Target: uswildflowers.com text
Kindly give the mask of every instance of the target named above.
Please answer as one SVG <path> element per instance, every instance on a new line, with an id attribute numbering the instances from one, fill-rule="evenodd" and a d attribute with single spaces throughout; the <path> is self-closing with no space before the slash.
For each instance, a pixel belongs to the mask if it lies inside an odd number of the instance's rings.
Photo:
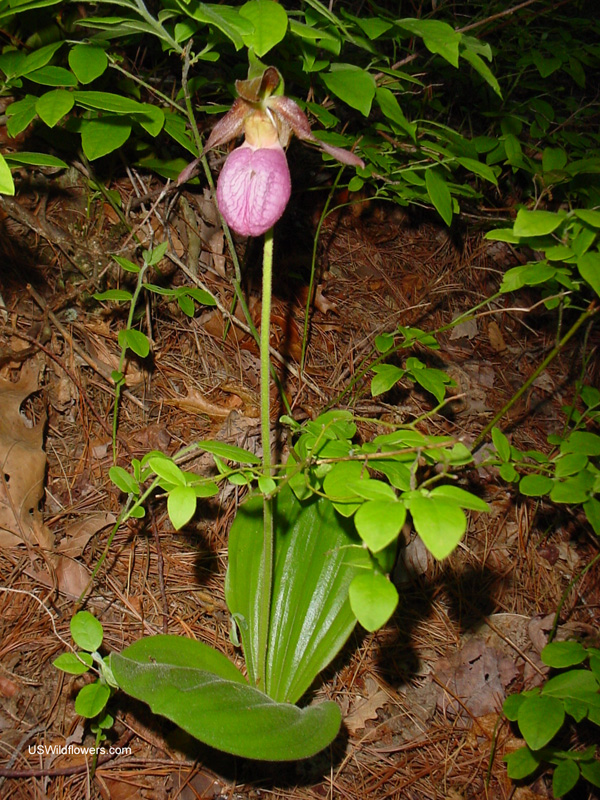
<path id="1" fill-rule="evenodd" d="M 29 745 L 28 750 L 29 754 L 34 754 L 46 756 L 51 755 L 131 755 L 133 750 L 129 747 L 105 747 L 101 746 L 97 747 L 92 746 L 88 747 L 73 744 L 61 746 L 62 745 L 45 745 L 39 744 L 37 745 Z"/>

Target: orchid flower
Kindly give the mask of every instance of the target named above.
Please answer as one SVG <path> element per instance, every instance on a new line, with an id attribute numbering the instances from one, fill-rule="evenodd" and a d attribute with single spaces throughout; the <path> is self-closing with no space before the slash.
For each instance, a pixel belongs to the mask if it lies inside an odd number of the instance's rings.
<path id="1" fill-rule="evenodd" d="M 283 214 L 291 193 L 291 179 L 284 150 L 293 133 L 302 140 L 313 143 L 342 163 L 364 168 L 364 162 L 349 151 L 320 142 L 313 134 L 307 117 L 297 104 L 288 97 L 272 94 L 282 80 L 279 70 L 269 66 L 259 77 L 236 82 L 237 97 L 231 108 L 215 125 L 206 144 L 205 151 L 230 141 L 243 133 L 245 138 L 243 144 L 230 153 L 220 174 L 217 186 L 217 202 L 220 212 L 231 229 L 241 235 L 259 236 L 272 227 Z M 178 182 L 187 179 L 188 170 L 184 170 Z"/>

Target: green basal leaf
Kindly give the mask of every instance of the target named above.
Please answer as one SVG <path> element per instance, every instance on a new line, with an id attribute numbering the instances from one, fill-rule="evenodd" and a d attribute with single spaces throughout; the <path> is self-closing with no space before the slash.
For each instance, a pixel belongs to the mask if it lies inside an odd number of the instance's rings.
<path id="1" fill-rule="evenodd" d="M 349 592 L 350 603 L 353 611 L 361 625 L 370 632 L 377 630 L 387 622 L 398 605 L 398 594 L 394 585 L 380 573 L 371 571 L 356 576 L 350 585 Z"/>
<path id="2" fill-rule="evenodd" d="M 160 635 L 138 641 L 119 654 L 112 654 L 111 667 L 119 686 L 128 694 L 147 703 L 153 712 L 165 716 L 191 735 L 215 748 L 241 757 L 274 761 L 283 761 L 307 758 L 327 746 L 337 735 L 341 721 L 340 709 L 333 703 L 323 703 L 302 709 L 287 703 L 278 703 L 246 683 L 242 675 L 224 656 L 199 642 L 181 637 Z"/>
<path id="3" fill-rule="evenodd" d="M 189 486 L 177 486 L 169 492 L 167 502 L 167 508 L 170 520 L 175 530 L 179 530 L 189 522 L 195 513 L 197 504 L 197 494 L 193 487 Z"/>
<path id="4" fill-rule="evenodd" d="M 75 711 L 79 715 L 90 719 L 98 715 L 105 707 L 110 697 L 110 688 L 105 684 L 98 682 L 94 682 L 83 687 L 79 692 L 75 701 Z"/>
<path id="5" fill-rule="evenodd" d="M 528 746 L 533 750 L 538 750 L 548 744 L 558 732 L 564 723 L 565 715 L 563 704 L 555 697 L 541 695 L 526 698 L 519 708 L 517 718 L 520 730 Z"/>
<path id="6" fill-rule="evenodd" d="M 362 546 L 351 522 L 338 515 L 327 499 L 314 496 L 306 502 L 299 502 L 289 487 L 284 487 L 272 500 L 274 511 L 275 559 L 273 575 L 273 595 L 266 669 L 266 693 L 277 701 L 296 702 L 307 690 L 315 678 L 332 660 L 346 641 L 356 622 L 348 598 L 348 587 L 356 575 L 371 567 L 370 558 Z M 245 620 L 246 628 L 241 629 L 243 645 L 249 674 L 257 675 L 259 661 L 265 654 L 258 652 L 258 633 L 261 610 L 259 587 L 263 539 L 263 503 L 261 497 L 252 497 L 239 508 L 229 535 L 229 564 L 226 581 L 226 600 L 231 613 Z"/>
<path id="7" fill-rule="evenodd" d="M 93 658 L 89 652 L 80 652 L 76 655 L 73 653 L 64 653 L 57 657 L 52 663 L 56 668 L 73 675 L 81 675 L 87 672 L 89 668 L 93 665 Z"/>
<path id="8" fill-rule="evenodd" d="M 71 618 L 70 625 L 71 634 L 76 644 L 81 648 L 91 653 L 99 649 L 103 639 L 103 631 L 101 623 L 88 611 L 80 611 Z"/>

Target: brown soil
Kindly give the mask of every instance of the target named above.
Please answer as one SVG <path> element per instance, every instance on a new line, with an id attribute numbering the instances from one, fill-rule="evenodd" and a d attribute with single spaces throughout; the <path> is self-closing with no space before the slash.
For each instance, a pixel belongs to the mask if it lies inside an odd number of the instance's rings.
<path id="1" fill-rule="evenodd" d="M 110 374 L 118 365 L 117 333 L 126 323 L 121 308 L 92 300 L 94 290 L 121 285 L 111 252 L 135 259 L 134 239 L 106 201 L 88 198 L 80 175 L 58 183 L 44 178 L 0 203 L 1 293 L 0 377 L 13 383 L 33 373 L 39 386 L 21 405 L 31 427 L 47 418 L 41 443 L 46 460 L 45 491 L 30 528 L 0 548 L 0 797 L 14 799 L 249 798 L 392 798 L 450 800 L 552 797 L 547 777 L 516 789 L 507 778 L 503 756 L 521 744 L 499 712 L 506 694 L 540 684 L 546 672 L 539 657 L 565 587 L 597 552 L 597 542 L 577 513 L 521 498 L 491 467 L 470 471 L 474 490 L 490 502 L 491 514 L 472 516 L 467 537 L 450 559 L 436 564 L 410 533 L 394 576 L 402 599 L 391 623 L 374 635 L 357 630 L 317 691 L 341 705 L 346 725 L 330 751 L 294 765 L 260 764 L 223 755 L 182 737 L 164 720 L 152 717 L 143 705 L 120 697 L 111 705 L 117 720 L 107 743 L 130 750 L 101 760 L 92 779 L 89 756 L 39 753 L 37 745 L 92 746 L 95 738 L 74 711 L 74 696 L 86 678 L 71 678 L 51 665 L 64 648 L 77 596 L 100 558 L 123 500 L 107 476 L 113 461 L 111 432 L 114 391 Z M 519 262 L 509 246 L 487 243 L 476 229 L 449 232 L 426 214 L 417 218 L 363 199 L 327 219 L 321 238 L 305 374 L 298 377 L 314 220 L 305 214 L 312 200 L 296 204 L 277 233 L 272 345 L 290 361 L 281 378 L 296 417 L 312 416 L 352 385 L 339 402 L 364 417 L 401 423 L 431 409 L 430 397 L 407 385 L 382 398 L 370 398 L 368 374 L 354 382 L 377 334 L 403 324 L 434 330 L 496 291 L 503 271 Z M 222 312 L 198 307 L 194 318 L 186 317 L 174 302 L 153 295 L 140 326 L 152 338 L 153 357 L 127 366 L 127 390 L 120 406 L 117 463 L 124 467 L 154 448 L 170 453 L 201 438 L 219 437 L 246 446 L 257 438 L 258 352 L 252 338 L 233 324 L 224 339 Z M 119 650 L 144 634 L 164 631 L 192 636 L 240 659 L 229 640 L 229 620 L 223 592 L 228 528 L 243 494 L 237 490 L 201 505 L 191 525 L 174 534 L 160 498 L 154 501 L 146 523 L 121 527 L 84 604 L 103 622 L 106 651 Z M 538 294 L 501 298 L 473 323 L 442 333 L 434 362 L 455 378 L 457 399 L 422 428 L 471 442 L 555 344 L 556 317 L 537 304 Z M 155 279 L 175 287 L 198 279 L 229 309 L 233 300 L 230 259 L 219 258 L 220 234 L 201 195 L 190 193 L 167 214 L 173 198 L 160 199 L 152 183 L 133 175 L 110 187 L 120 192 L 127 223 L 144 246 L 168 238 L 179 263 L 164 259 Z M 501 423 L 517 447 L 546 449 L 546 436 L 558 428 L 582 367 L 578 343 L 557 358 Z M 599 592 L 597 567 L 576 583 L 561 611 L 559 633 L 598 643 Z M 255 322 L 260 315 L 255 246 L 247 255 L 245 294 Z M 378 425 L 365 422 L 360 434 L 373 435 Z M 204 254 L 198 270 L 197 238 Z"/>

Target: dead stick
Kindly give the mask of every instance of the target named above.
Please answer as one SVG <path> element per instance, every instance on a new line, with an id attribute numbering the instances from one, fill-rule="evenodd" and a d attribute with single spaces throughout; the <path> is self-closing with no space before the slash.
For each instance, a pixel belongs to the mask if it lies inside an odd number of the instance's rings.
<path id="1" fill-rule="evenodd" d="M 163 605 L 163 633 L 167 634 L 168 630 L 168 619 L 169 613 L 164 581 L 164 562 L 154 508 L 150 504 L 151 527 L 156 546 L 157 564 L 157 569 L 160 593 Z"/>
<path id="2" fill-rule="evenodd" d="M 56 316 L 47 306 L 46 302 L 29 283 L 27 289 L 29 293 L 42 310 L 47 313 L 48 317 L 63 337 L 80 357 L 99 375 L 110 384 L 114 384 L 112 377 L 80 347 Z M 144 404 L 126 389 L 123 393 L 126 397 L 143 410 L 146 410 Z"/>

